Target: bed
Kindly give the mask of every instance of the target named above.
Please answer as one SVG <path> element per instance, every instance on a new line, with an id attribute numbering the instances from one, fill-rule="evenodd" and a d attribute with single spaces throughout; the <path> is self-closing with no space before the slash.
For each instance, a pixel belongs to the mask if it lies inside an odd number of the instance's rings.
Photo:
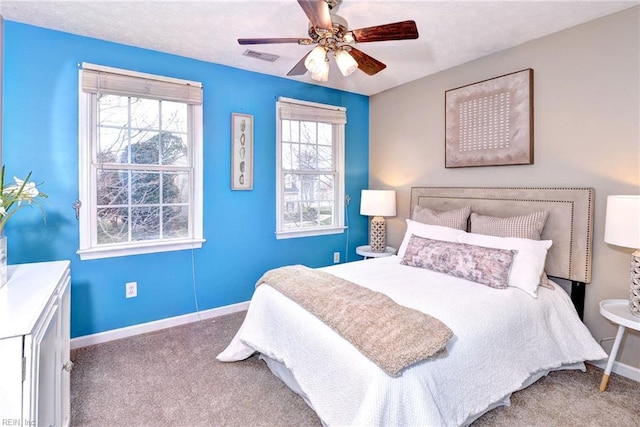
<path id="1" fill-rule="evenodd" d="M 416 425 L 449 426 L 467 425 L 491 409 L 508 404 L 512 393 L 528 386 L 553 370 L 566 369 L 584 369 L 584 361 L 605 359 L 607 355 L 579 319 L 585 284 L 590 281 L 593 210 L 593 190 L 588 188 L 481 188 L 415 187 L 411 193 L 411 219 L 407 219 L 407 230 L 397 256 L 358 261 L 317 269 L 322 272 L 388 297 L 401 307 L 431 316 L 453 331 L 442 351 L 405 367 L 398 373 L 392 374 L 318 317 L 267 282 L 257 287 L 242 326 L 218 359 L 227 362 L 243 360 L 257 352 L 274 374 L 304 399 L 326 425 Z M 451 254 L 480 252 L 482 260 L 491 259 L 495 263 L 452 274 L 424 261 L 441 249 Z M 522 224 L 515 220 L 516 231 L 503 225 L 513 226 L 514 219 L 536 217 L 542 212 L 546 214 L 537 235 L 531 238 L 517 237 Z M 548 276 L 571 280 L 575 293 L 572 298 Z M 363 311 L 365 324 L 380 316 Z M 471 213 L 467 217 L 448 214 L 460 211 Z M 476 232 L 461 230 L 472 224 Z M 452 218 L 462 225 L 450 227 Z"/>

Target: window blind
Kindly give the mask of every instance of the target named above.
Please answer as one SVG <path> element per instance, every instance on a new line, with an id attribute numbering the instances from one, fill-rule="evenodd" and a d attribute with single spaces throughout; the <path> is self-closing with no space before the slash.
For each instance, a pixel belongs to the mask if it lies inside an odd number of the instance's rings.
<path id="1" fill-rule="evenodd" d="M 195 104 L 202 104 L 202 83 L 176 79 L 169 79 L 149 74 L 134 73 L 123 70 L 83 63 L 81 71 L 81 86 L 83 91 L 89 93 L 106 93 L 125 96 L 134 96 Z"/>
<path id="2" fill-rule="evenodd" d="M 280 119 L 288 120 L 312 121 L 344 125 L 347 122 L 346 117 L 346 109 L 343 107 L 337 107 L 319 104 L 307 105 L 299 103 L 279 101 L 278 104 L 279 115 Z"/>

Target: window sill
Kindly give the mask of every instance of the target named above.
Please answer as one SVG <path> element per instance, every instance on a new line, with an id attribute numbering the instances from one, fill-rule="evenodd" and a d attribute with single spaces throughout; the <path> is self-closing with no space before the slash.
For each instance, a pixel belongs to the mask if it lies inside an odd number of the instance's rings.
<path id="1" fill-rule="evenodd" d="M 88 260 L 126 256 L 175 251 L 201 248 L 206 239 L 183 239 L 164 242 L 141 243 L 134 245 L 114 245 L 88 249 L 81 249 L 76 252 L 79 255 L 81 260 Z"/>
<path id="2" fill-rule="evenodd" d="M 286 231 L 276 232 L 276 240 L 284 239 L 306 237 L 344 233 L 344 230 L 348 227 L 339 227 L 316 229 L 311 229 L 291 231 Z"/>

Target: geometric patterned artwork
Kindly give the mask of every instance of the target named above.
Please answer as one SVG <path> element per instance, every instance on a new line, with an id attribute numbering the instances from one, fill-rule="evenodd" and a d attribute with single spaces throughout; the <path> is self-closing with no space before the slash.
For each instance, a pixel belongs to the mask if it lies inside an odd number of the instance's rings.
<path id="1" fill-rule="evenodd" d="M 460 151 L 485 150 L 495 148 L 509 148 L 509 120 L 508 113 L 510 109 L 510 92 L 499 92 L 485 97 L 461 102 L 460 107 L 460 136 L 459 147 Z"/>
<path id="2" fill-rule="evenodd" d="M 450 90 L 445 92 L 445 119 L 446 123 L 445 148 L 445 164 L 446 168 L 474 166 L 533 164 L 533 69 L 527 69 L 521 71 Z"/>

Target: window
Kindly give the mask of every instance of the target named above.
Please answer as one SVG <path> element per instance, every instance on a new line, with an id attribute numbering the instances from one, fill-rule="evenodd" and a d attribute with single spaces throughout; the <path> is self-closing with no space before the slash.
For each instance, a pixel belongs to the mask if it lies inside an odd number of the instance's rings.
<path id="1" fill-rule="evenodd" d="M 326 234 L 343 233 L 344 227 L 344 129 L 346 122 L 346 108 L 280 98 L 277 104 L 277 124 L 276 235 L 278 239 Z"/>
<path id="2" fill-rule="evenodd" d="M 80 176 L 79 200 L 80 246 L 78 253 L 82 259 L 90 259 L 195 248 L 200 247 L 204 243 L 202 225 L 202 84 L 88 64 L 83 64 L 80 71 L 79 110 L 80 141 L 79 154 Z"/>

